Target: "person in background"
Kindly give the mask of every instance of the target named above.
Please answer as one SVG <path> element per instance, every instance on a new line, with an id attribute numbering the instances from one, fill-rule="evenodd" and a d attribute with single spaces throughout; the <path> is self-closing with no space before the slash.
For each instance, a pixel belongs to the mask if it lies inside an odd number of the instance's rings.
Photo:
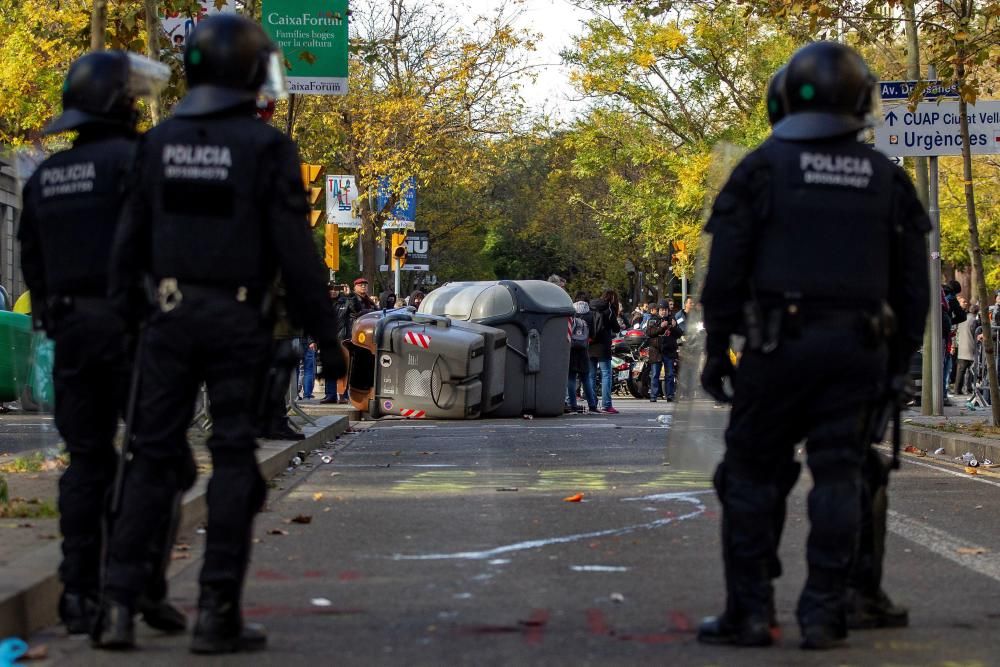
<path id="1" fill-rule="evenodd" d="M 425 296 L 424 292 L 417 290 L 412 292 L 409 298 L 409 301 L 407 305 L 413 308 L 418 309 Z"/>
<path id="2" fill-rule="evenodd" d="M 379 309 L 384 310 L 390 310 L 396 308 L 397 295 L 390 290 L 386 290 L 379 294 Z"/>
<path id="3" fill-rule="evenodd" d="M 566 390 L 567 412 L 582 413 L 583 409 L 577 405 L 577 388 L 578 382 L 582 385 L 589 412 L 594 413 L 598 412 L 593 373 L 593 369 L 588 352 L 588 345 L 591 333 L 594 327 L 594 314 L 590 310 L 587 294 L 578 291 L 574 305 L 576 313 L 571 341 L 569 373 Z"/>
<path id="4" fill-rule="evenodd" d="M 977 305 L 968 306 L 968 301 L 963 297 L 958 297 L 962 307 L 968 307 L 968 315 L 965 321 L 958 325 L 956 337 L 957 357 L 956 375 L 954 385 L 954 394 L 959 395 L 971 394 L 971 382 L 966 382 L 967 372 L 975 357 L 976 349 L 976 340 L 975 333 L 977 325 L 977 317 L 979 310 Z"/>
<path id="5" fill-rule="evenodd" d="M 314 391 L 316 367 L 316 357 L 317 347 L 315 342 L 308 336 L 302 338 L 303 352 L 303 358 L 301 367 L 300 386 L 300 398 L 307 400 L 314 398 L 313 391 Z"/>
<path id="6" fill-rule="evenodd" d="M 591 331 L 591 343 L 589 352 L 594 370 L 595 377 L 599 369 L 601 376 L 602 395 L 601 400 L 604 412 L 610 414 L 618 414 L 618 410 L 613 407 L 611 393 L 612 380 L 611 373 L 612 339 L 620 330 L 617 317 L 620 306 L 617 294 L 612 290 L 606 290 L 600 298 L 592 300 L 589 305 L 591 310 L 594 314 L 594 326 Z"/>
<path id="7" fill-rule="evenodd" d="M 661 368 L 664 372 L 665 384 L 663 391 L 668 402 L 674 400 L 675 380 L 673 363 L 677 356 L 678 347 L 677 342 L 681 334 L 680 330 L 670 312 L 670 301 L 664 300 L 659 303 L 658 315 L 651 318 L 646 325 L 645 332 L 650 341 L 649 351 L 650 369 L 650 402 L 656 402 L 660 394 L 661 385 L 660 380 Z"/>

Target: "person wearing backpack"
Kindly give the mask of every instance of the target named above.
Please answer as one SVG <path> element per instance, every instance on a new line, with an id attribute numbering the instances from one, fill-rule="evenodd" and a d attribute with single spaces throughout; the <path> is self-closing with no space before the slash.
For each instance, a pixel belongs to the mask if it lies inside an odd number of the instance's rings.
<path id="1" fill-rule="evenodd" d="M 567 398 L 567 412 L 582 413 L 583 409 L 577 405 L 577 386 L 578 380 L 582 385 L 589 412 L 594 413 L 598 412 L 595 391 L 593 369 L 589 355 L 589 348 L 594 322 L 594 315 L 590 310 L 586 294 L 578 293 L 574 307 L 576 314 L 572 320 L 570 339 L 571 340 L 569 374 L 566 388 Z"/>
<path id="2" fill-rule="evenodd" d="M 591 330 L 591 344 L 589 350 L 594 378 L 600 368 L 602 387 L 602 400 L 603 412 L 610 414 L 618 414 L 617 410 L 613 407 L 611 394 L 612 380 L 611 358 L 612 354 L 612 341 L 614 334 L 620 332 L 617 316 L 619 308 L 619 303 L 617 295 L 613 290 L 605 290 L 600 298 L 592 300 L 589 305 L 594 318 L 594 325 Z"/>

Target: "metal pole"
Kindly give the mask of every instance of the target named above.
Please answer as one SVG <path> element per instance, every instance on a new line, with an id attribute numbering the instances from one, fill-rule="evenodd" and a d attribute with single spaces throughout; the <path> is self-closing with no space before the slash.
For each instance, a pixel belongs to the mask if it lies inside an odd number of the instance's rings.
<path id="1" fill-rule="evenodd" d="M 941 272 L 940 252 L 941 248 L 938 167 L 938 158 L 932 155 L 928 161 L 929 170 L 928 185 L 928 211 L 932 226 L 929 238 L 930 318 L 931 332 L 930 348 L 931 368 L 931 390 L 933 414 L 938 416 L 943 415 L 943 338 L 941 310 L 941 288 L 940 284 Z M 936 68 L 932 64 L 928 69 L 928 80 L 936 79 Z"/>
<path id="2" fill-rule="evenodd" d="M 933 306 L 931 312 L 932 343 L 931 348 L 931 369 L 934 415 L 943 415 L 943 342 L 945 333 L 942 329 L 942 323 L 940 299 L 940 281 L 941 271 L 940 248 L 940 222 L 938 168 L 938 158 L 932 155 L 929 159 L 929 215 L 932 225 L 930 240 L 930 250 L 929 265 Z"/>
<path id="3" fill-rule="evenodd" d="M 401 269 L 400 265 L 398 261 L 396 261 L 395 275 L 394 282 L 394 291 L 398 301 L 400 297 L 401 281 Z"/>
<path id="4" fill-rule="evenodd" d="M 681 305 L 681 309 L 683 309 L 688 297 L 688 282 L 686 272 L 681 275 L 681 288 L 682 292 Z"/>

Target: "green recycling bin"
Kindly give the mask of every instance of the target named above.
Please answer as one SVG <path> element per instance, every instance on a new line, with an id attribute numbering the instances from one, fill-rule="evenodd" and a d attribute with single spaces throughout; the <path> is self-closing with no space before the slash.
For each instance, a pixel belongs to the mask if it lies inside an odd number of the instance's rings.
<path id="1" fill-rule="evenodd" d="M 34 411 L 50 411 L 54 403 L 52 373 L 54 358 L 54 344 L 41 333 L 32 331 L 30 316 L 8 311 L 0 311 L 0 401 L 21 401 L 23 409 Z"/>

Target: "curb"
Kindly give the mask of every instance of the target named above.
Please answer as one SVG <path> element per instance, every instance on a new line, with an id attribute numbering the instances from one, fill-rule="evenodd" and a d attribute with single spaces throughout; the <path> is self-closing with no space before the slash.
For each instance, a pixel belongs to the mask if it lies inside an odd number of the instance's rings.
<path id="1" fill-rule="evenodd" d="M 931 452 L 943 447 L 947 456 L 952 457 L 958 457 L 967 452 L 972 452 L 980 462 L 988 458 L 995 462 L 1000 461 L 1000 442 L 996 439 L 944 432 L 936 429 L 925 428 L 903 424 L 901 438 L 903 446 L 910 445 Z"/>
<path id="2" fill-rule="evenodd" d="M 57 608 L 61 587 L 57 572 L 61 557 L 61 545 L 57 542 L 31 552 L 4 567 L 0 577 L 0 637 L 16 636 L 25 637 L 37 630 L 52 625 L 58 621 Z M 303 430 L 308 436 L 302 441 L 273 441 L 263 440 L 259 442 L 258 461 L 262 476 L 269 481 L 287 469 L 290 457 L 300 450 L 310 451 L 321 447 L 347 430 L 349 426 L 348 416 L 319 417 L 316 426 L 306 426 Z M 193 488 L 186 494 L 183 503 L 179 532 L 185 532 L 193 529 L 205 520 L 207 513 L 205 498 L 208 480 L 201 476 Z"/>

